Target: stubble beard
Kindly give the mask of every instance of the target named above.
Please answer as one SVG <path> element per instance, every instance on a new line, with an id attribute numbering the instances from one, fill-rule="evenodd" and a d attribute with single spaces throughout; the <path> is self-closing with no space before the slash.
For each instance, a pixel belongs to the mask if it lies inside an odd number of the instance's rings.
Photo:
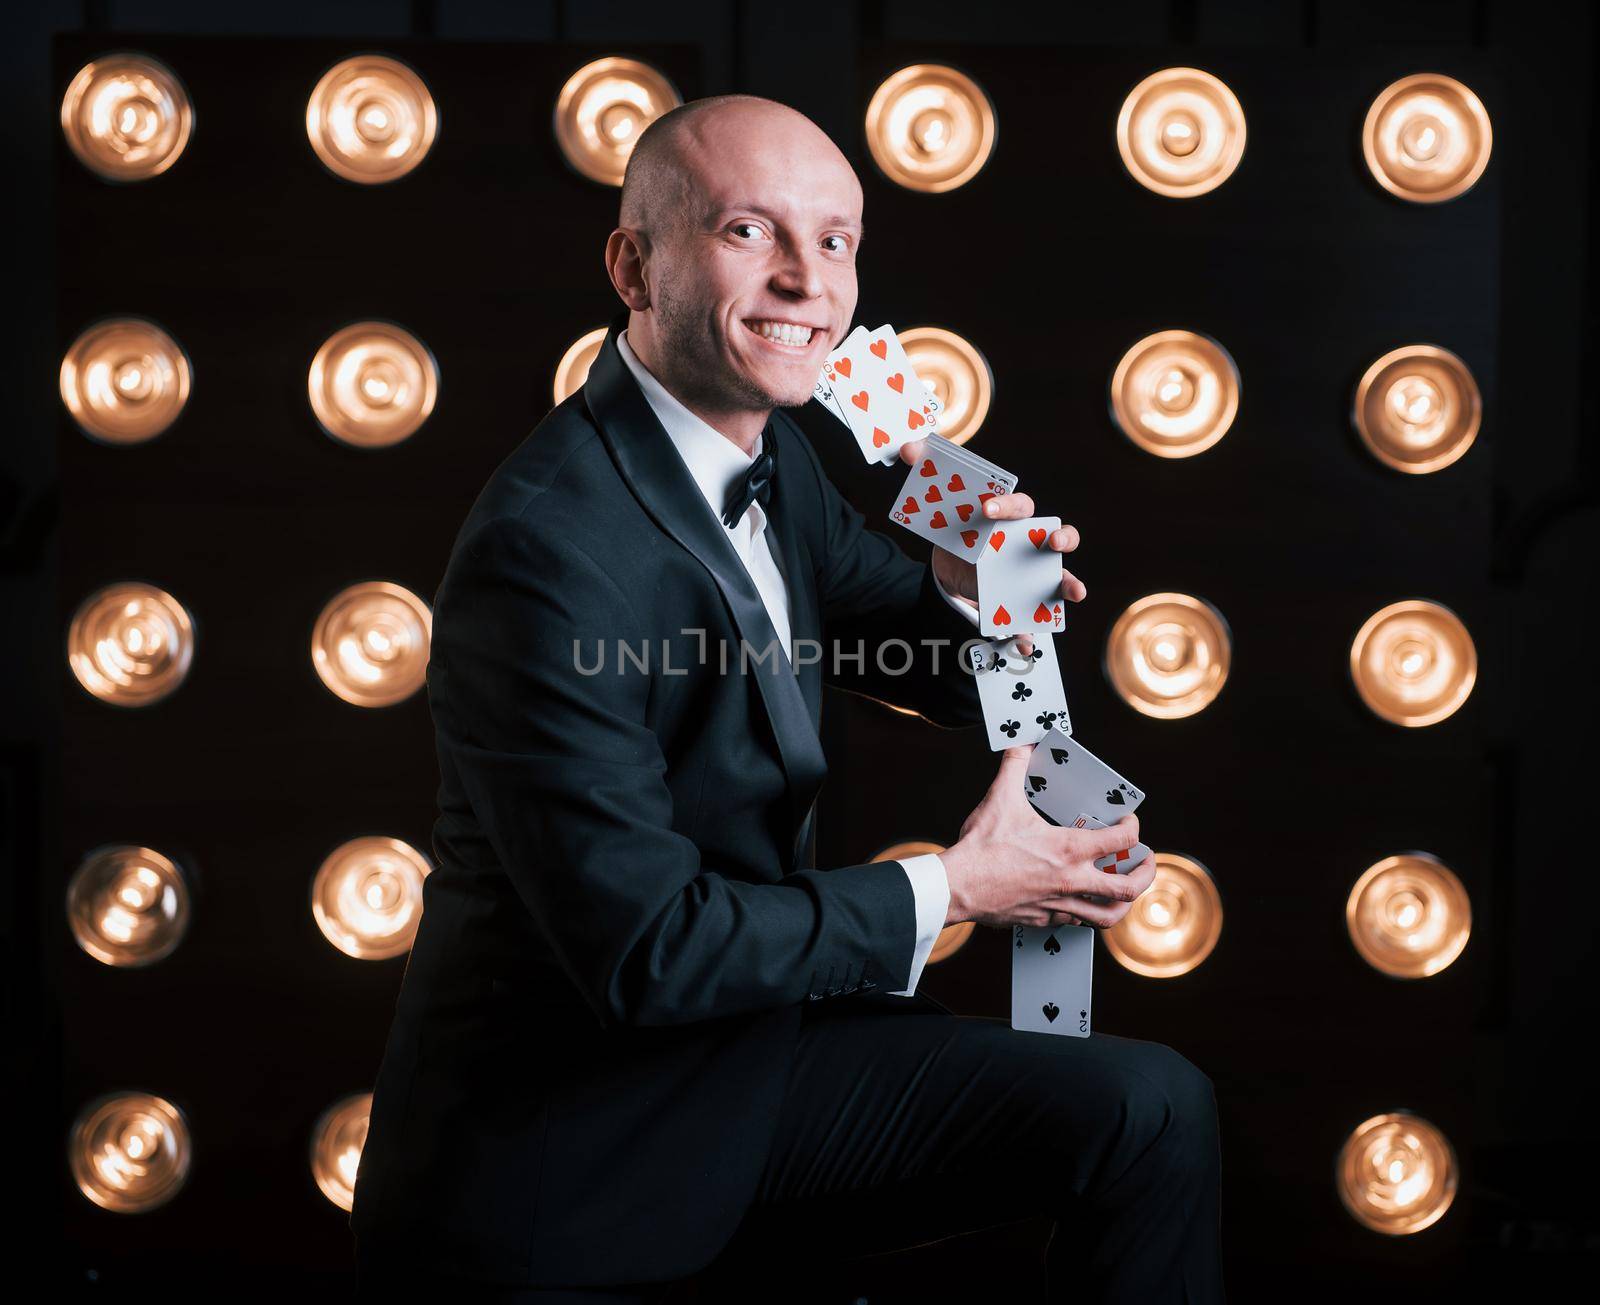
<path id="1" fill-rule="evenodd" d="M 709 322 L 710 313 L 681 299 L 673 288 L 658 284 L 651 304 L 657 315 L 656 336 L 663 370 L 667 372 L 672 388 L 681 398 L 713 411 L 732 409 L 766 412 L 774 408 L 798 406 L 810 398 L 809 393 L 797 402 L 772 394 L 732 366 L 716 348 Z"/>

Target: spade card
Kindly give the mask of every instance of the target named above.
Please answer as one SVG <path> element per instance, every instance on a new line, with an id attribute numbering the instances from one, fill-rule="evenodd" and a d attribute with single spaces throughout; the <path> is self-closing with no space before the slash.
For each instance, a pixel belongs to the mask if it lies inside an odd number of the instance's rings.
<path id="1" fill-rule="evenodd" d="M 1049 736 L 1036 745 L 1025 776 L 1025 794 L 1036 810 L 1058 825 L 1069 825 L 1080 814 L 1086 814 L 1110 824 L 1138 808 L 1146 795 L 1072 738 Z"/>
<path id="2" fill-rule="evenodd" d="M 1011 1027 L 1016 1030 L 1087 1038 L 1091 1028 L 1092 965 L 1095 929 L 1079 925 L 1039 927 L 1012 926 L 1013 959 Z"/>
<path id="3" fill-rule="evenodd" d="M 838 405 L 867 462 L 891 463 L 905 442 L 928 435 L 937 425 L 937 418 L 929 401 L 927 388 L 917 376 L 892 329 L 886 325 L 874 331 L 855 330 L 824 364 L 823 377 L 829 382 Z"/>
<path id="4" fill-rule="evenodd" d="M 969 664 L 976 679 L 991 750 L 1035 742 L 1053 735 L 1070 736 L 1071 725 L 1053 636 L 1035 636 L 1032 655 L 1018 653 L 1014 639 L 974 642 L 969 649 Z"/>
<path id="5" fill-rule="evenodd" d="M 1093 865 L 1107 873 L 1127 874 L 1139 866 L 1152 854 L 1144 842 L 1137 842 L 1130 848 L 1117 851 L 1096 859 Z M 1068 824 L 1073 828 L 1101 829 L 1106 827 L 1106 822 L 1085 813 L 1081 814 Z"/>
<path id="6" fill-rule="evenodd" d="M 1011 473 L 936 434 L 928 434 L 922 456 L 911 466 L 901 491 L 890 511 L 890 519 L 947 551 L 970 561 L 979 557 L 984 542 L 999 523 L 982 516 L 982 504 L 990 498 L 1015 491 L 1018 481 Z"/>
<path id="7" fill-rule="evenodd" d="M 976 561 L 981 633 L 995 638 L 1021 633 L 1056 632 L 1064 628 L 1064 600 L 1061 593 L 1062 555 L 1049 547 L 1049 535 L 1061 525 L 1060 517 L 1050 516 L 996 522 L 983 544 Z"/>

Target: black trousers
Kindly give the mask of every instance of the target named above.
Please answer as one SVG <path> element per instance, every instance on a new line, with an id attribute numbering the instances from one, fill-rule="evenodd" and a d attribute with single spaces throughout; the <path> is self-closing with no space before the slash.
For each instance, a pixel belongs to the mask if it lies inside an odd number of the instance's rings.
<path id="1" fill-rule="evenodd" d="M 1217 1114 L 1211 1080 L 1181 1055 L 1162 1044 L 1098 1033 L 1084 1039 L 1013 1031 L 1005 1020 L 956 1016 L 930 998 L 869 993 L 807 1004 L 796 1061 L 767 1166 L 743 1223 L 710 1273 L 737 1262 L 761 1266 L 764 1279 L 781 1278 L 784 1264 L 891 1251 L 994 1225 L 1047 1216 L 1056 1221 L 1046 1254 L 1047 1302 L 1134 1302 L 1152 1305 L 1222 1301 Z M 610 1289 L 484 1290 L 456 1281 L 425 1282 L 413 1271 L 387 1282 L 383 1265 L 361 1265 L 361 1297 L 377 1300 L 397 1286 L 446 1288 L 464 1299 L 547 1305 L 665 1305 L 695 1298 L 668 1284 L 620 1284 Z"/>

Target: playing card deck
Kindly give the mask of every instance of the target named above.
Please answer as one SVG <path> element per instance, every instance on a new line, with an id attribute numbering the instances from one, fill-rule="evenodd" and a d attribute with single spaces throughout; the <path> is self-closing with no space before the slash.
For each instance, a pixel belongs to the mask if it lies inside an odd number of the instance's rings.
<path id="1" fill-rule="evenodd" d="M 983 504 L 990 498 L 1013 492 L 1018 482 L 1013 474 L 936 434 L 927 435 L 923 455 L 910 469 L 900 495 L 889 512 L 890 519 L 951 553 L 973 562 L 980 556 L 985 543 L 999 524 L 983 516 Z"/>
<path id="2" fill-rule="evenodd" d="M 976 567 L 981 640 L 971 645 L 968 668 L 975 675 L 991 750 L 1033 743 L 1024 790 L 1035 811 L 1054 825 L 1098 829 L 1137 809 L 1146 795 L 1074 740 L 1053 635 L 1065 628 L 1059 555 L 1047 543 L 1060 517 L 997 521 L 983 517 L 983 502 L 1016 491 L 1017 476 L 936 433 L 940 402 L 917 376 L 891 326 L 856 327 L 826 359 L 813 394 L 849 430 L 868 464 L 893 465 L 907 441 L 927 441 L 889 513 L 890 519 Z M 1018 927 L 1012 927 L 1012 1029 L 1087 1038 L 1091 1031 L 1092 967 L 1096 929 L 1084 926 Z M 1106 873 L 1129 873 L 1152 855 L 1141 842 L 1093 862 Z M 1031 656 L 1018 654 L 1015 637 L 1026 632 L 1034 638 Z"/>

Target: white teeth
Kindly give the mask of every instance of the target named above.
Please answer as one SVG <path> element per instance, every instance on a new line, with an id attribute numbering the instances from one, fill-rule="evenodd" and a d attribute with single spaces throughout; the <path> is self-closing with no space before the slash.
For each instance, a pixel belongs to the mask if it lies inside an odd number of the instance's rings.
<path id="1" fill-rule="evenodd" d="M 809 344 L 813 333 L 813 328 L 788 323 L 768 321 L 754 323 L 754 330 L 765 338 L 791 345 L 802 346 Z"/>

